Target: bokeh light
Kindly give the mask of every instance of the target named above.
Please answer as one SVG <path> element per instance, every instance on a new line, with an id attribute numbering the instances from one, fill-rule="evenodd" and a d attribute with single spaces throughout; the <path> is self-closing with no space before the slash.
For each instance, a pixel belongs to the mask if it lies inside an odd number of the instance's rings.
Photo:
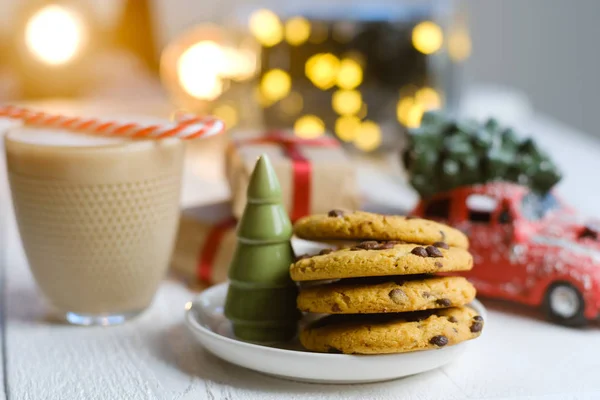
<path id="1" fill-rule="evenodd" d="M 215 43 L 211 41 L 201 41 L 186 49 L 177 61 L 177 75 L 180 83 L 184 90 L 190 95 L 198 99 L 211 100 L 219 96 L 223 91 L 223 82 L 219 76 L 219 72 L 222 67 L 223 53 L 220 47 Z M 206 61 L 211 59 L 211 63 Z"/>
<path id="2" fill-rule="evenodd" d="M 335 83 L 340 67 L 340 61 L 336 56 L 330 53 L 319 53 L 310 57 L 307 61 L 305 67 L 305 73 L 306 75 L 316 87 L 325 90 L 331 88 Z"/>
<path id="3" fill-rule="evenodd" d="M 361 66 L 358 62 L 350 58 L 346 58 L 341 61 L 339 71 L 337 77 L 337 84 L 340 88 L 345 89 L 354 89 L 362 83 L 363 77 L 363 71 Z"/>
<path id="4" fill-rule="evenodd" d="M 288 96 L 282 99 L 279 104 L 282 111 L 286 114 L 291 116 L 299 114 L 303 108 L 304 102 L 303 98 L 301 94 L 297 92 L 291 92 Z"/>
<path id="5" fill-rule="evenodd" d="M 311 26 L 310 22 L 306 19 L 302 17 L 293 17 L 288 20 L 285 24 L 285 36 L 286 40 L 290 45 L 297 46 L 302 44 L 307 41 L 310 36 L 311 30 Z"/>
<path id="6" fill-rule="evenodd" d="M 56 5 L 49 5 L 42 8 L 35 13 L 27 23 L 25 29 L 25 42 L 28 49 L 37 59 L 47 64 L 56 66 L 67 63 L 73 59 L 81 49 L 85 38 L 85 28 L 79 16 L 72 11 L 62 6 Z"/>
<path id="7" fill-rule="evenodd" d="M 271 47 L 282 41 L 283 37 L 283 27 L 279 18 L 276 14 L 269 10 L 265 9 L 260 9 L 253 12 L 250 17 L 249 24 L 250 31 L 259 42 L 266 47 Z"/>
<path id="8" fill-rule="evenodd" d="M 368 114 L 368 107 L 366 103 L 364 101 L 360 109 L 357 114 L 358 115 L 356 116 L 362 120 L 366 118 Z"/>
<path id="9" fill-rule="evenodd" d="M 335 132 L 338 137 L 343 141 L 348 142 L 352 142 L 356 138 L 358 131 L 361 126 L 361 120 L 356 116 L 350 115 L 338 117 L 335 123 Z"/>
<path id="10" fill-rule="evenodd" d="M 228 129 L 233 127 L 237 125 L 239 119 L 238 112 L 234 106 L 229 104 L 221 104 L 216 107 L 212 110 L 212 114 L 217 117 L 224 121 L 225 124 Z"/>
<path id="11" fill-rule="evenodd" d="M 381 129 L 378 124 L 373 121 L 367 120 L 362 123 L 359 128 L 354 139 L 354 145 L 359 149 L 365 151 L 372 151 L 376 149 L 380 146 L 382 140 L 382 136 Z"/>
<path id="12" fill-rule="evenodd" d="M 294 124 L 294 131 L 296 135 L 302 138 L 309 139 L 316 138 L 323 135 L 325 131 L 325 125 L 323 121 L 318 117 L 314 115 L 305 115 L 296 120 Z"/>
<path id="13" fill-rule="evenodd" d="M 469 33 L 466 27 L 460 27 L 451 32 L 448 38 L 448 49 L 449 57 L 455 62 L 461 62 L 465 60 L 470 56 L 472 47 L 471 40 Z"/>
<path id="14" fill-rule="evenodd" d="M 322 22 L 313 22 L 311 27 L 311 31 L 308 41 L 314 44 L 318 44 L 323 43 L 327 39 L 328 35 L 328 28 L 326 24 Z"/>
<path id="15" fill-rule="evenodd" d="M 426 110 L 432 110 L 441 108 L 442 104 L 442 100 L 440 94 L 434 89 L 430 87 L 424 87 L 417 90 L 415 96 L 416 102 L 420 104 Z"/>
<path id="16" fill-rule="evenodd" d="M 431 21 L 423 21 L 414 27 L 412 34 L 412 42 L 414 47 L 420 52 L 426 54 L 431 54 L 436 52 L 442 47 L 443 41 L 443 34 L 442 29 L 438 25 Z"/>
<path id="17" fill-rule="evenodd" d="M 277 101 L 287 96 L 291 88 L 291 78 L 288 73 L 280 69 L 273 69 L 268 71 L 263 75 L 260 86 L 262 92 L 266 98 L 272 101 Z"/>
<path id="18" fill-rule="evenodd" d="M 335 112 L 341 115 L 347 115 L 354 114 L 358 113 L 361 107 L 362 103 L 362 97 L 361 93 L 356 90 L 338 90 L 333 93 L 332 98 L 332 106 Z"/>

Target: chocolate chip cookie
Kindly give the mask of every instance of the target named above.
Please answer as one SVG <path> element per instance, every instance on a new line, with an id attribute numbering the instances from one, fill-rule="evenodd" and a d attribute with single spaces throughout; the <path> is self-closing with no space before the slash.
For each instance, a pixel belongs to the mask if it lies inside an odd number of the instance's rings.
<path id="1" fill-rule="evenodd" d="M 461 307 L 405 313 L 348 315 L 332 315 L 318 320 L 304 328 L 300 334 L 300 340 L 303 346 L 311 351 L 329 353 L 358 354 L 377 354 L 396 353 L 439 348 L 452 345 L 478 337 L 481 333 L 484 324 L 483 319 L 476 311 L 469 307 Z"/>
<path id="2" fill-rule="evenodd" d="M 383 215 L 359 211 L 351 212 L 345 212 L 338 210 L 333 210 L 328 214 L 312 215 L 299 219 L 294 226 L 295 233 L 298 237 L 309 240 L 347 239 L 352 240 L 396 240 L 427 245 L 432 245 L 437 242 L 444 242 L 451 246 L 467 249 L 469 244 L 466 236 L 458 230 L 437 222 L 418 218 L 394 215 Z"/>
<path id="3" fill-rule="evenodd" d="M 390 244 L 371 241 L 367 241 L 355 247 L 337 250 L 326 251 L 319 255 L 302 257 L 290 266 L 290 275 L 294 281 L 325 280 L 377 276 L 407 275 L 470 270 L 473 265 L 473 258 L 466 249 L 438 245 L 423 247 L 415 244 L 397 243 Z"/>
<path id="4" fill-rule="evenodd" d="M 302 311 L 315 313 L 336 314 L 387 313 L 414 311 L 466 305 L 475 298 L 476 291 L 472 284 L 462 277 L 407 276 L 406 278 L 400 277 L 390 277 L 362 278 L 343 280 L 330 284 L 301 288 L 297 301 L 298 308 Z"/>

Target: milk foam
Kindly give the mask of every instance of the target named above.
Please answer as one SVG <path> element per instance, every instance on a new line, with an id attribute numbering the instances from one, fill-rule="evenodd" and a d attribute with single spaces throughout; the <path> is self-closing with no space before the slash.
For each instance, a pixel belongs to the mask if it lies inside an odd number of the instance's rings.
<path id="1" fill-rule="evenodd" d="M 70 131 L 65 129 L 59 129 L 36 127 L 24 127 L 10 130 L 7 136 L 10 140 L 17 142 L 46 146 L 79 147 L 87 147 L 106 146 L 131 142 L 127 139 L 114 137 L 105 137 L 98 135 L 93 135 L 77 132 Z"/>

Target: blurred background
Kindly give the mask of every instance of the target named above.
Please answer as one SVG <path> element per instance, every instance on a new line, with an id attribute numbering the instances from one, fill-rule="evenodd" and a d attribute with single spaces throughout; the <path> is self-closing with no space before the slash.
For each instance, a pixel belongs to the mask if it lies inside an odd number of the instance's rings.
<path id="1" fill-rule="evenodd" d="M 437 0 L 376 1 L 334 0 L 323 1 L 227 0 L 203 3 L 193 0 L 0 0 L 0 102 L 15 102 L 60 99 L 113 104 L 140 111 L 169 115 L 179 110 L 215 114 L 225 120 L 230 128 L 265 126 L 269 128 L 293 128 L 299 137 L 318 137 L 328 130 L 354 152 L 375 152 L 400 147 L 406 127 L 417 126 L 424 111 L 439 108 L 485 117 L 491 107 L 509 124 L 535 110 L 596 136 L 594 116 L 600 84 L 596 77 L 600 61 L 595 41 L 600 35 L 600 27 L 594 19 L 600 14 L 600 2 L 593 0 Z"/>

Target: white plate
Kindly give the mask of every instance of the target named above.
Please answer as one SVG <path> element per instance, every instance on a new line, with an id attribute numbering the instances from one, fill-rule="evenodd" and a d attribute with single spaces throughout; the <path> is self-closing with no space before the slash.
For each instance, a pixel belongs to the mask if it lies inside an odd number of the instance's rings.
<path id="1" fill-rule="evenodd" d="M 188 327 L 202 345 L 210 352 L 216 356 L 237 365 L 267 374 L 293 380 L 323 383 L 363 383 L 389 380 L 419 373 L 440 367 L 454 360 L 468 348 L 469 341 L 440 349 L 387 355 L 354 355 L 314 353 L 304 350 L 297 341 L 284 347 L 265 346 L 241 341 L 234 337 L 229 321 L 222 315 L 228 284 L 224 283 L 205 290 L 188 306 L 185 319 Z M 471 305 L 486 319 L 485 309 L 476 299 Z"/>

